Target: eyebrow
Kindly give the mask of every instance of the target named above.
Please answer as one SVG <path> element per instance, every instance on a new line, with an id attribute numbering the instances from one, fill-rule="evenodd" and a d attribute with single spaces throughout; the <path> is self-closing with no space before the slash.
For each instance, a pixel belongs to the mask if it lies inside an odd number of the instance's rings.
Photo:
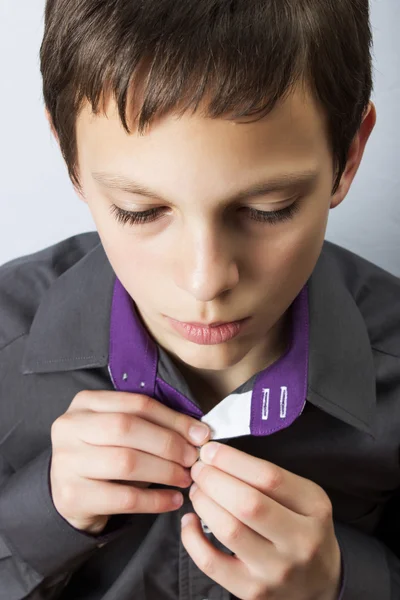
<path id="1" fill-rule="evenodd" d="M 278 191 L 294 188 L 300 186 L 308 188 L 314 184 L 319 176 L 319 172 L 315 169 L 308 169 L 298 172 L 291 172 L 283 173 L 266 181 L 259 182 L 239 191 L 232 196 L 225 199 L 228 202 L 236 202 L 251 198 L 262 196 Z M 163 203 L 173 204 L 173 202 L 161 196 L 153 190 L 120 174 L 114 174 L 101 171 L 93 171 L 92 178 L 103 186 L 112 189 L 116 189 L 130 193 L 139 195 L 153 199 Z"/>

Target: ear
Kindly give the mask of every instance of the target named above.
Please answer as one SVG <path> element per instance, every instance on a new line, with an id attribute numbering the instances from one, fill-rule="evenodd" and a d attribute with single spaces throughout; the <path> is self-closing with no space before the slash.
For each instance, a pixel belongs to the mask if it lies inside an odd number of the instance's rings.
<path id="1" fill-rule="evenodd" d="M 362 123 L 351 145 L 345 170 L 342 176 L 340 184 L 338 189 L 331 199 L 331 208 L 337 207 L 345 198 L 350 188 L 360 165 L 365 149 L 368 140 L 376 124 L 376 111 L 374 103 L 370 102 L 364 115 Z"/>

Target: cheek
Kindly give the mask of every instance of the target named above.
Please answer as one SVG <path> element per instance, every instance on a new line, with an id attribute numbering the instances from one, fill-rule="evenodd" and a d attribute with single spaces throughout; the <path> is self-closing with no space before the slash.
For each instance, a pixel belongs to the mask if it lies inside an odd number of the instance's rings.
<path id="1" fill-rule="evenodd" d="M 318 259 L 324 241 L 327 223 L 328 210 L 325 210 L 323 206 L 319 206 L 314 210 L 309 210 L 304 213 L 297 223 L 297 227 L 293 229 L 288 237 L 287 241 L 283 244 L 280 255 L 279 264 L 282 276 L 289 278 L 293 285 L 303 285 L 311 274 Z"/>
<path id="2" fill-rule="evenodd" d="M 106 202 L 96 198 L 91 200 L 89 207 L 103 246 L 110 263 L 118 277 L 124 285 L 131 282 L 145 282 L 154 278 L 156 268 L 160 265 L 159 260 L 148 244 L 144 242 L 139 236 L 135 235 L 132 228 L 128 223 L 124 226 L 118 222 L 108 209 Z M 131 283 L 128 289 L 133 287 Z"/>
<path id="3" fill-rule="evenodd" d="M 280 294 L 287 292 L 288 299 L 303 286 L 311 274 L 319 257 L 325 236 L 328 211 L 319 206 L 316 211 L 311 206 L 300 216 L 287 226 L 286 231 L 281 230 L 278 235 L 266 235 L 265 239 L 252 253 L 252 280 L 260 282 L 264 289 L 267 288 L 273 295 L 279 290 Z"/>
<path id="4" fill-rule="evenodd" d="M 129 235 L 125 236 L 121 232 L 114 238 L 107 239 L 103 244 L 109 260 L 114 271 L 121 282 L 130 295 L 136 299 L 139 303 L 145 301 L 154 301 L 155 291 L 162 286 L 163 288 L 162 280 L 165 275 L 165 270 L 159 255 L 147 249 L 145 245 L 136 241 Z"/>

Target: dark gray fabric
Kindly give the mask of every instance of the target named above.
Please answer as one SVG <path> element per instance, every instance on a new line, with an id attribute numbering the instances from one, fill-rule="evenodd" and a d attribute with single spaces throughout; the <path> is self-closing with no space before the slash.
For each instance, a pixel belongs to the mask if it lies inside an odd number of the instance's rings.
<path id="1" fill-rule="evenodd" d="M 190 400 L 201 409 L 200 405 L 197 401 L 195 396 L 187 383 L 183 378 L 175 363 L 171 360 L 167 353 L 162 347 L 158 346 L 157 348 L 158 354 L 158 361 L 157 376 L 176 389 Z"/>
<path id="2" fill-rule="evenodd" d="M 157 376 L 174 388 L 189 399 L 201 409 L 201 407 L 194 394 L 182 376 L 180 372 L 165 350 L 162 347 L 158 346 L 158 363 Z M 245 382 L 230 393 L 237 394 L 247 392 L 252 390 L 258 374 L 255 374 Z"/>
<path id="3" fill-rule="evenodd" d="M 114 515 L 101 536 L 91 536 L 75 530 L 59 515 L 52 502 L 48 476 L 51 454 L 50 428 L 55 419 L 66 411 L 76 393 L 83 389 L 114 390 L 107 368 L 111 298 L 115 277 L 96 232 L 74 236 L 42 251 L 7 263 L 0 268 L 0 600 L 32 599 L 93 600 L 229 600 L 229 594 L 198 570 L 180 542 L 180 517 L 193 508 L 185 490 L 185 505 L 177 511 L 161 515 Z M 343 600 L 394 600 L 400 598 L 400 477 L 399 460 L 400 416 L 400 280 L 358 256 L 327 241 L 310 281 L 310 344 L 308 400 L 301 416 L 288 428 L 266 437 L 245 436 L 224 442 L 314 481 L 326 490 L 332 502 L 337 536 L 344 556 L 346 584 Z M 176 386 L 185 386 L 165 352 L 160 367 Z"/>

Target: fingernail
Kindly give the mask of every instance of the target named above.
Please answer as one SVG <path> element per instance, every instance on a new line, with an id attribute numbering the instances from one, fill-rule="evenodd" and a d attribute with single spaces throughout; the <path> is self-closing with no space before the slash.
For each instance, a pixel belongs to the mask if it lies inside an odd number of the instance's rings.
<path id="1" fill-rule="evenodd" d="M 181 506 L 182 503 L 183 505 L 183 495 L 180 493 L 176 493 L 178 494 L 174 494 L 172 498 L 172 503 L 177 507 Z"/>
<path id="2" fill-rule="evenodd" d="M 195 483 L 193 483 L 190 489 L 189 493 L 189 497 L 191 498 L 198 488 L 198 485 Z"/>
<path id="3" fill-rule="evenodd" d="M 211 442 L 213 443 L 208 443 L 204 445 L 202 449 L 201 456 L 205 458 L 207 461 L 211 462 L 213 459 L 220 446 L 221 445 L 216 442 Z"/>
<path id="4" fill-rule="evenodd" d="M 186 514 L 182 517 L 181 521 L 181 525 L 183 529 L 187 524 L 189 524 L 192 519 L 192 518 L 191 514 Z"/>
<path id="5" fill-rule="evenodd" d="M 209 432 L 209 428 L 207 426 L 203 425 L 198 425 L 200 426 L 192 426 L 189 430 L 189 435 L 192 440 L 197 443 L 202 443 L 207 436 Z"/>
<path id="6" fill-rule="evenodd" d="M 201 461 L 197 461 L 192 467 L 191 470 L 191 474 L 192 478 L 197 478 L 200 473 L 205 466 Z"/>

